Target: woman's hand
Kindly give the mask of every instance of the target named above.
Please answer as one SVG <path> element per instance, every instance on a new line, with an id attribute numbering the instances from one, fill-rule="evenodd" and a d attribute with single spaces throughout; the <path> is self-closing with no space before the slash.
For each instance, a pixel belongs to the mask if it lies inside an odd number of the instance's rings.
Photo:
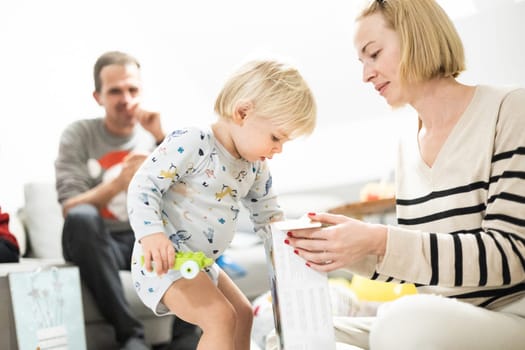
<path id="1" fill-rule="evenodd" d="M 324 227 L 313 229 L 295 230 L 288 233 L 286 243 L 294 247 L 294 252 L 306 260 L 307 265 L 318 271 L 327 272 L 342 268 L 347 268 L 369 255 L 383 256 L 386 248 L 387 232 L 387 226 L 367 223 L 341 215 L 321 213 L 323 214 L 308 214 L 311 220 L 323 223 Z"/>
<path id="2" fill-rule="evenodd" d="M 143 237 L 140 241 L 143 249 L 144 261 L 144 265 L 147 271 L 153 271 L 152 264 L 154 262 L 155 271 L 159 276 L 168 272 L 168 270 L 175 264 L 175 249 L 171 241 L 166 237 L 164 233 L 160 232 Z"/>

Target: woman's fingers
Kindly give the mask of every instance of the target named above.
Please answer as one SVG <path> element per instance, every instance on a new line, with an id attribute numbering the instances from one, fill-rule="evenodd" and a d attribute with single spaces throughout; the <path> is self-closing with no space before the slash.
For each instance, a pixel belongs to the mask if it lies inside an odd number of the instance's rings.
<path id="1" fill-rule="evenodd" d="M 324 223 L 329 222 L 333 224 L 325 227 L 313 229 L 292 231 L 288 236 L 288 242 L 294 249 L 299 256 L 306 260 L 307 265 L 319 271 L 331 271 L 345 266 L 349 261 L 353 259 L 352 252 L 352 235 L 345 234 L 341 234 L 342 227 L 346 227 L 345 232 L 354 232 L 347 227 L 354 225 L 356 221 L 348 217 L 339 215 L 327 214 L 318 214 L 311 217 Z"/>
<path id="2" fill-rule="evenodd" d="M 337 255 L 327 250 L 310 250 L 299 248 L 295 248 L 294 252 L 306 260 L 320 265 L 325 264 L 332 263 Z M 315 248 L 318 249 L 320 248 Z"/>
<path id="3" fill-rule="evenodd" d="M 326 239 L 326 234 L 330 232 L 330 226 L 332 226 L 347 222 L 352 219 L 345 216 L 325 213 L 317 214 L 313 213 L 309 213 L 308 216 L 312 221 L 322 222 L 321 223 L 328 227 L 321 228 L 309 229 L 294 230 L 289 232 L 287 236 L 294 238 L 317 239 Z"/>
<path id="4" fill-rule="evenodd" d="M 347 216 L 335 214 L 325 213 L 308 213 L 308 217 L 313 221 L 317 221 L 327 225 L 334 225 L 342 223 L 348 221 L 349 218 Z"/>
<path id="5" fill-rule="evenodd" d="M 305 264 L 309 267 L 322 272 L 328 272 L 333 271 L 342 267 L 343 265 L 341 262 L 331 257 L 331 253 L 322 251 L 323 252 L 318 252 L 298 251 L 298 255 L 305 259 Z"/>

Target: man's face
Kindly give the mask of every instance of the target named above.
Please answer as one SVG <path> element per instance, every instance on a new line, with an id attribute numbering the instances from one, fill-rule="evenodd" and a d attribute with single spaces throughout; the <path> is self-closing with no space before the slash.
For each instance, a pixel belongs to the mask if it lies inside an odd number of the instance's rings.
<path id="1" fill-rule="evenodd" d="M 111 133 L 122 136 L 127 136 L 132 132 L 137 121 L 136 112 L 141 100 L 141 94 L 142 90 L 140 72 L 139 68 L 135 64 L 123 65 L 119 65 L 115 64 L 104 67 L 100 72 L 101 88 L 100 92 L 94 91 L 94 97 L 99 105 L 105 108 L 105 125 Z"/>

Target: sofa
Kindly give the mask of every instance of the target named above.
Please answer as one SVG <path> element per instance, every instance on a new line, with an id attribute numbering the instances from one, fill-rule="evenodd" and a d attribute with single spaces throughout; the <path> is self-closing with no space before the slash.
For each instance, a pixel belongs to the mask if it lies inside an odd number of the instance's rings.
<path id="1" fill-rule="evenodd" d="M 11 350 L 17 349 L 17 343 L 7 275 L 11 272 L 31 271 L 69 264 L 63 260 L 61 246 L 61 231 L 63 220 L 54 184 L 50 182 L 31 182 L 24 185 L 24 206 L 11 218 L 10 227 L 16 233 L 23 255 L 19 263 L 0 264 L 0 349 Z M 241 212 L 237 233 L 229 249 L 224 252 L 225 261 L 233 263 L 230 276 L 251 301 L 269 289 L 266 260 L 263 244 L 253 232 L 253 228 L 246 212 Z M 170 339 L 173 317 L 157 317 L 141 303 L 133 289 L 130 272 L 121 270 L 120 274 L 125 290 L 126 296 L 133 310 L 145 327 L 146 340 L 149 344 L 156 345 L 167 343 Z M 112 328 L 103 318 L 95 305 L 90 292 L 82 285 L 81 292 L 85 326 L 87 349 L 105 350 L 118 349 Z M 280 202 L 288 218 L 296 218 L 308 211 L 316 210 L 320 211 L 339 205 L 349 198 L 346 192 L 337 189 L 323 193 L 293 193 L 282 196 Z M 225 266 L 225 271 L 229 273 L 229 267 Z"/>
<path id="2" fill-rule="evenodd" d="M 54 184 L 43 182 L 31 182 L 24 186 L 24 205 L 16 215 L 11 215 L 10 228 L 16 233 L 23 255 L 19 263 L 0 264 L 0 349 L 11 350 L 17 349 L 16 334 L 10 297 L 7 274 L 11 272 L 30 271 L 58 266 L 69 265 L 63 260 L 61 245 L 61 230 L 63 222 Z M 247 216 L 239 226 L 240 231 L 224 255 L 230 263 L 236 264 L 234 280 L 245 294 L 252 299 L 268 289 L 267 270 L 263 245 L 253 232 Z M 145 307 L 138 298 L 133 288 L 130 272 L 121 270 L 120 275 L 124 286 L 126 297 L 134 312 L 145 326 L 146 342 L 155 345 L 166 343 L 170 340 L 173 317 L 158 317 Z M 82 285 L 81 289 L 87 349 L 106 350 L 119 348 L 115 341 L 113 329 L 104 319 L 95 305 L 90 292 Z"/>

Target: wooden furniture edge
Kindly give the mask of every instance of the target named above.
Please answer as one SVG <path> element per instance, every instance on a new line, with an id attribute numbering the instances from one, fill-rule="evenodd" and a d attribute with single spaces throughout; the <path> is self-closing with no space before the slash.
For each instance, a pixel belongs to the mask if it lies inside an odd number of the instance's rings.
<path id="1" fill-rule="evenodd" d="M 394 196 L 390 198 L 387 198 L 369 201 L 354 202 L 343 205 L 329 209 L 328 212 L 334 214 L 339 214 L 354 217 L 361 217 L 366 215 L 386 213 L 387 212 L 395 211 L 396 200 Z"/>

